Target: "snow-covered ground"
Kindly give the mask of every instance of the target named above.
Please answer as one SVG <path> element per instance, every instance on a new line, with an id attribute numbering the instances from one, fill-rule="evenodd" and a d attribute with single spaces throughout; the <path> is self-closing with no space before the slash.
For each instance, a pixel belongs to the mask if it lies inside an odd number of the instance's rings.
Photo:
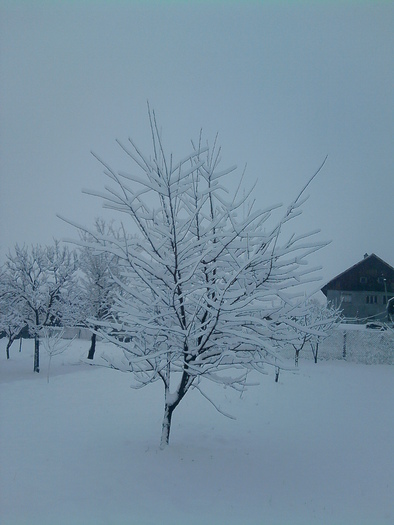
<path id="1" fill-rule="evenodd" d="M 163 393 L 159 384 L 137 391 L 129 389 L 130 375 L 111 370 L 79 364 L 79 358 L 86 355 L 88 341 L 75 341 L 66 353 L 53 357 L 49 384 L 46 377 L 47 356 L 42 348 L 42 372 L 33 375 L 32 341 L 24 341 L 22 353 L 18 353 L 18 342 L 11 347 L 11 361 L 5 361 L 5 340 L 0 340 L 0 524 L 5 525 L 361 525 L 394 524 L 394 368 L 387 365 L 364 365 L 339 361 L 312 362 L 301 359 L 299 374 L 281 372 L 280 382 L 276 385 L 272 374 L 261 378 L 261 384 L 248 390 L 242 397 L 230 390 L 208 385 L 208 390 L 223 410 L 237 417 L 236 421 L 223 417 L 196 391 L 190 392 L 175 412 L 170 445 L 164 452 L 158 449 L 163 405 Z"/>

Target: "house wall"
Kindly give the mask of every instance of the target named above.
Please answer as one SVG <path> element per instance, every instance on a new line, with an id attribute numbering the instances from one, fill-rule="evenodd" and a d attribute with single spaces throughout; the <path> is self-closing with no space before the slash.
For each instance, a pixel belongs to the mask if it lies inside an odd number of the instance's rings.
<path id="1" fill-rule="evenodd" d="M 343 315 L 347 318 L 370 319 L 379 319 L 384 321 L 387 320 L 387 301 L 391 294 L 387 296 L 385 292 L 367 291 L 350 291 L 328 290 L 327 295 L 327 301 L 336 306 L 341 306 Z"/>
<path id="2" fill-rule="evenodd" d="M 340 306 L 345 318 L 365 320 L 374 319 L 378 319 L 384 321 L 388 320 L 387 307 L 387 303 L 390 298 L 394 297 L 394 268 L 382 260 L 374 254 L 368 255 L 366 253 L 363 260 L 353 266 L 333 279 L 322 288 L 322 292 L 326 295 L 328 301 L 337 307 Z"/>

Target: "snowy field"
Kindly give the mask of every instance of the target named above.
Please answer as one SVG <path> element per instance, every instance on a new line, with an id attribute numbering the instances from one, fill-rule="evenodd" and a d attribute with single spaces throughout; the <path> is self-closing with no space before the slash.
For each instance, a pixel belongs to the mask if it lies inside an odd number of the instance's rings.
<path id="1" fill-rule="evenodd" d="M 5 360 L 5 340 L 0 340 L 0 468 L 0 524 L 5 525 L 357 525 L 394 524 L 394 368 L 387 365 L 364 365 L 337 361 L 314 363 L 301 359 L 299 374 L 282 373 L 277 385 L 272 374 L 261 378 L 261 384 L 246 391 L 242 397 L 234 392 L 207 385 L 208 390 L 223 410 L 235 416 L 236 421 L 223 417 L 196 391 L 190 392 L 175 412 L 170 445 L 165 451 L 158 450 L 164 397 L 159 383 L 138 391 L 129 389 L 130 376 L 116 371 L 81 364 L 90 343 L 76 340 L 65 354 L 53 357 L 49 384 L 46 377 L 47 355 L 41 350 L 41 374 L 33 374 L 33 341 L 24 341 L 21 354 L 17 342 L 11 347 L 11 360 Z"/>

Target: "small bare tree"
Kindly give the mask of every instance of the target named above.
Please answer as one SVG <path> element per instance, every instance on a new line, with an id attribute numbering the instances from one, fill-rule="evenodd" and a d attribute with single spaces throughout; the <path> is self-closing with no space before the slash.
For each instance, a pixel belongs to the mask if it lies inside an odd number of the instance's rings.
<path id="1" fill-rule="evenodd" d="M 329 304 L 327 305 L 322 305 L 316 302 L 311 302 L 310 315 L 312 319 L 311 322 L 312 326 L 318 328 L 318 333 L 312 334 L 309 340 L 315 364 L 318 362 L 318 355 L 319 345 L 325 338 L 329 336 L 332 331 L 343 319 L 341 308 Z"/>
<path id="2" fill-rule="evenodd" d="M 314 358 L 314 362 L 317 363 L 319 346 L 320 342 L 330 335 L 331 332 L 337 324 L 341 322 L 341 308 L 328 305 L 320 304 L 316 299 L 306 300 L 306 312 L 297 319 L 299 337 L 298 341 L 293 342 L 292 345 L 295 351 L 295 366 L 298 367 L 300 351 L 309 343 Z"/>
<path id="3" fill-rule="evenodd" d="M 64 340 L 64 328 L 57 329 L 53 328 L 45 327 L 42 330 L 43 342 L 43 346 L 49 357 L 48 363 L 47 374 L 47 383 L 49 383 L 51 361 L 53 356 L 61 354 L 68 348 L 69 348 L 75 337 L 70 340 Z"/>
<path id="4" fill-rule="evenodd" d="M 219 171 L 220 148 L 204 146 L 201 139 L 183 160 L 175 162 L 171 155 L 166 157 L 154 113 L 149 113 L 153 143 L 152 157 L 145 156 L 131 139 L 127 146 L 119 143 L 135 168 L 132 173 L 116 172 L 101 160 L 105 173 L 113 184 L 94 194 L 104 199 L 105 206 L 120 213 L 137 227 L 139 235 L 134 238 L 97 238 L 96 249 L 111 253 L 118 258 L 121 278 L 117 279 L 120 290 L 111 309 L 111 318 L 98 322 L 102 336 L 116 345 L 120 352 L 106 355 L 107 364 L 113 368 L 134 373 L 135 387 L 141 387 L 160 379 L 164 388 L 164 414 L 162 426 L 161 447 L 168 445 L 173 412 L 190 389 L 194 388 L 213 403 L 203 390 L 203 379 L 243 391 L 247 373 L 252 369 L 263 373 L 265 365 L 281 366 L 280 349 L 306 330 L 293 320 L 295 310 L 298 318 L 306 308 L 303 297 L 296 294 L 296 287 L 310 280 L 312 271 L 306 264 L 308 256 L 325 245 L 314 237 L 314 233 L 290 236 L 282 241 L 282 228 L 300 213 L 305 188 L 272 225 L 271 220 L 276 207 L 256 211 L 252 194 L 227 196 L 223 178 L 235 168 Z M 122 340 L 114 334 L 127 334 L 128 340 Z"/>

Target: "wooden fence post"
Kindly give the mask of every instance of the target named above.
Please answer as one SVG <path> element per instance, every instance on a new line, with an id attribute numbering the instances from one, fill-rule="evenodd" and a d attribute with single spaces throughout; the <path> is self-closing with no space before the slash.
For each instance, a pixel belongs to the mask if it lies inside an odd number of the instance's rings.
<path id="1" fill-rule="evenodd" d="M 343 340 L 343 358 L 346 358 L 346 352 L 347 334 L 345 330 Z"/>

